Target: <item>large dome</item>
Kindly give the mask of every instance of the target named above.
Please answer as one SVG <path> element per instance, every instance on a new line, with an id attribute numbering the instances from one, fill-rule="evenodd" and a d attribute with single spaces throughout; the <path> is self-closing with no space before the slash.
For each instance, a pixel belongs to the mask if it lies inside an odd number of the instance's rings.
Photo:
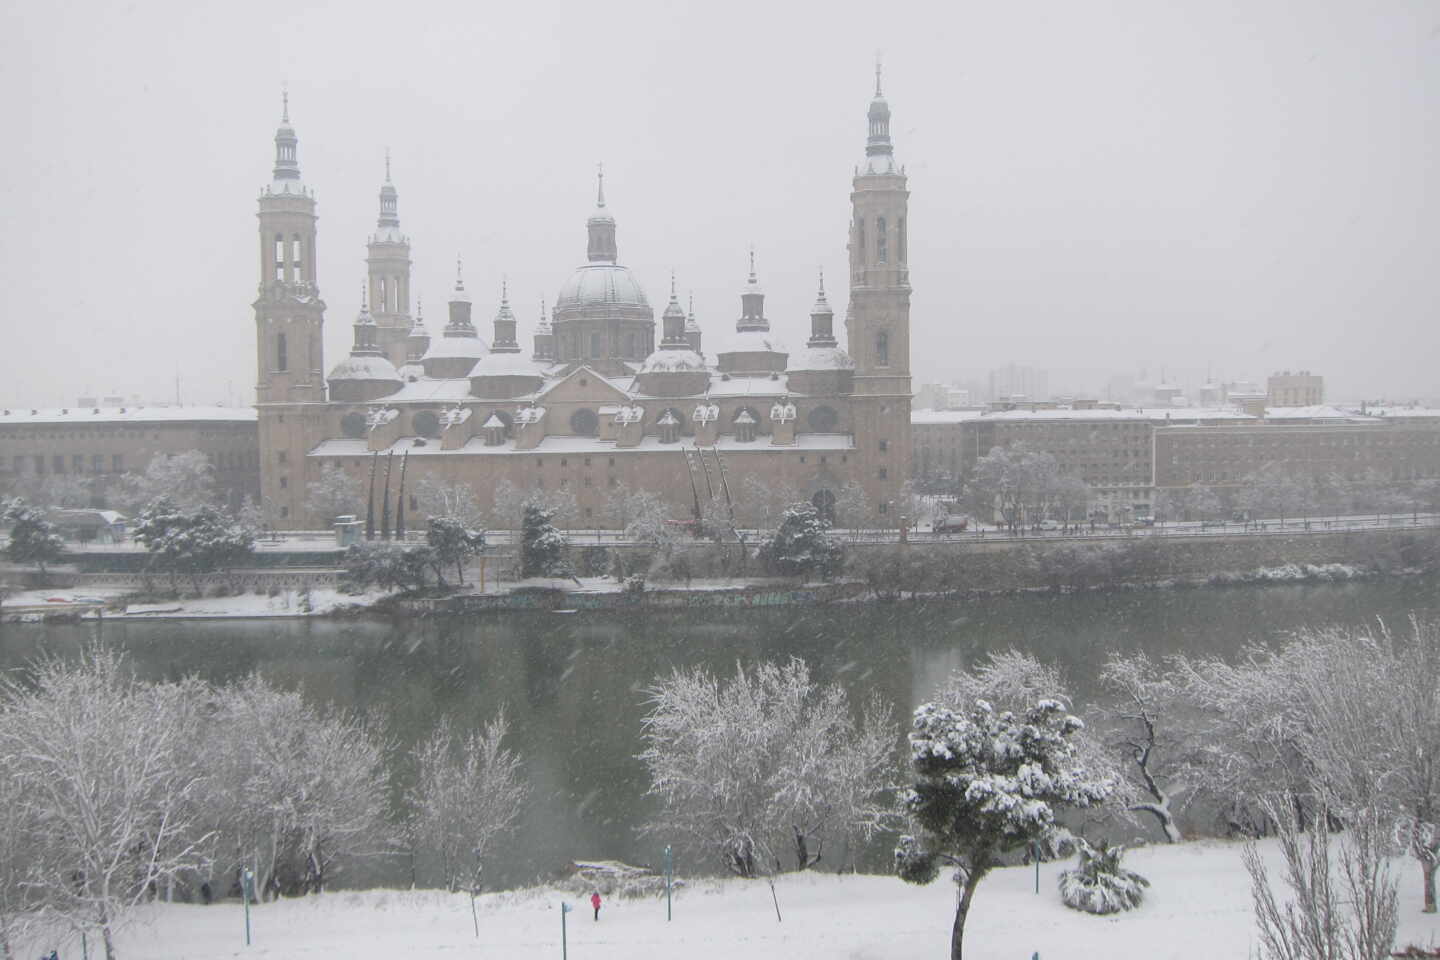
<path id="1" fill-rule="evenodd" d="M 558 311 L 602 307 L 629 307 L 649 310 L 648 300 L 638 282 L 628 268 L 614 263 L 593 262 L 578 267 L 560 289 L 556 305 Z"/>

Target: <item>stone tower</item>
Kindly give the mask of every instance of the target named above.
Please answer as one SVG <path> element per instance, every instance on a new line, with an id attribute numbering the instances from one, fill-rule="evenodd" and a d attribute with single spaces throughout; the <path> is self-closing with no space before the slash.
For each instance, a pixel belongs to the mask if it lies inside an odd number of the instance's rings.
<path id="1" fill-rule="evenodd" d="M 903 507 L 900 484 L 909 476 L 911 379 L 910 374 L 910 286 L 907 261 L 907 225 L 908 189 L 904 169 L 896 164 L 889 129 L 891 111 L 882 93 L 880 68 L 877 63 L 875 94 L 869 108 L 866 154 L 853 179 L 850 237 L 850 297 L 847 318 L 848 351 L 854 363 L 854 409 L 858 454 L 877 495 L 877 511 L 887 525 L 898 525 Z"/>
<path id="2" fill-rule="evenodd" d="M 259 195 L 260 269 L 259 293 L 254 305 L 257 334 L 257 399 L 259 403 L 323 401 L 324 392 L 322 343 L 324 302 L 320 299 L 316 275 L 316 217 L 314 196 L 301 181 L 297 152 L 298 139 L 289 119 L 287 94 L 280 126 L 275 135 L 276 157 L 272 180 Z"/>
<path id="3" fill-rule="evenodd" d="M 384 355 L 397 367 L 407 361 L 407 341 L 413 325 L 409 308 L 410 294 L 411 249 L 408 239 L 400 230 L 397 193 L 391 181 L 389 153 L 387 149 L 385 167 L 385 179 L 379 194 L 380 205 L 376 231 L 369 239 L 367 248 L 368 294 L 376 327 L 377 343 Z"/>

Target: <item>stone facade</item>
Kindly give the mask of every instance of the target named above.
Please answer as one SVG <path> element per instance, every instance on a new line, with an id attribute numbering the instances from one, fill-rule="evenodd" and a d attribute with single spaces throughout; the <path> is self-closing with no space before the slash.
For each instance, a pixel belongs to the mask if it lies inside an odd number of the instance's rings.
<path id="1" fill-rule="evenodd" d="M 699 326 L 672 290 L 657 345 L 654 312 L 637 278 L 619 262 L 616 221 L 600 189 L 586 227 L 587 255 L 535 329 L 531 356 L 519 347 L 515 315 L 503 297 L 488 345 L 479 335 L 459 270 L 445 329 L 434 336 L 409 314 L 409 244 L 399 230 L 396 194 L 388 176 L 381 194 L 380 231 L 368 245 L 370 276 L 350 355 L 330 370 L 327 391 L 317 383 L 321 362 L 308 337 L 321 333 L 324 308 L 313 273 L 314 201 L 294 166 L 295 138 L 287 117 L 276 136 L 276 180 L 260 197 L 261 278 L 256 310 L 259 368 L 258 402 L 262 500 L 272 524 L 284 528 L 320 525 L 306 508 L 306 487 L 328 466 L 351 472 L 366 485 L 389 467 L 394 491 L 404 463 L 409 525 L 424 524 L 414 492 L 425 478 L 468 484 L 486 509 L 505 491 L 572 494 L 579 526 L 613 526 L 610 503 L 621 487 L 660 493 L 677 523 L 699 517 L 722 528 L 754 525 L 782 499 L 805 497 L 848 525 L 895 526 L 909 464 L 910 338 L 906 176 L 894 160 L 889 134 L 889 109 L 876 82 L 865 157 L 853 183 L 847 351 L 840 347 L 821 279 L 806 346 L 788 351 L 771 336 L 754 267 L 743 291 L 736 347 L 705 358 Z"/>
<path id="2" fill-rule="evenodd" d="M 56 409 L 7 409 L 0 412 L 0 487 L 23 493 L 30 484 L 57 477 L 75 477 L 89 483 L 96 503 L 104 506 L 109 486 L 126 472 L 143 471 L 153 457 L 199 450 L 207 456 L 214 468 L 217 487 L 226 503 L 234 508 L 259 496 L 259 452 L 255 410 L 212 407 L 88 407 Z"/>

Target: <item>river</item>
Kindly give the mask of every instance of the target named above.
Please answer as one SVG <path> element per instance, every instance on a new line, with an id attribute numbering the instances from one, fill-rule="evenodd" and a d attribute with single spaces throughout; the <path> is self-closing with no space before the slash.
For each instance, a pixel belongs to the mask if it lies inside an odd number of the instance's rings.
<path id="1" fill-rule="evenodd" d="M 697 664 L 722 672 L 766 658 L 803 657 L 818 679 L 843 683 L 855 703 L 873 690 L 897 705 L 900 720 L 948 675 L 990 651 L 1017 647 L 1064 668 L 1081 713 L 1095 697 L 1097 668 L 1110 650 L 1231 656 L 1248 641 L 1270 638 L 1307 625 L 1385 621 L 1400 626 L 1408 615 L 1440 616 L 1440 581 L 1428 578 L 1331 584 L 1244 586 L 1007 596 L 973 600 L 754 609 L 702 608 L 691 611 L 488 614 L 471 618 L 142 622 L 71 625 L 0 625 L 0 668 L 15 669 L 42 652 L 71 655 L 97 633 L 124 648 L 140 673 L 156 679 L 195 674 L 217 683 L 257 671 L 283 686 L 301 686 L 308 696 L 367 714 L 405 745 L 413 744 L 446 714 L 462 728 L 482 723 L 503 706 L 512 723 L 510 745 L 522 753 L 534 791 L 520 828 L 497 852 L 486 872 L 491 883 L 514 885 L 561 868 L 571 859 L 608 858 L 657 863 L 656 842 L 636 836 L 651 808 L 644 769 L 637 760 L 645 688 L 656 676 Z M 409 865 L 399 860 L 350 873 L 350 882 L 408 883 Z M 862 866 L 882 865 L 886 851 L 878 846 L 861 857 Z"/>

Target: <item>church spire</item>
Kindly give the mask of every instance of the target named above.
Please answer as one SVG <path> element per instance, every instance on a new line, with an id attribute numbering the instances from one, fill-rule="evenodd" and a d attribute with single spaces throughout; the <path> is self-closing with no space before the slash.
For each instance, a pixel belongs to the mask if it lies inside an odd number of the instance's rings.
<path id="1" fill-rule="evenodd" d="M 737 331 L 758 330 L 767 331 L 771 328 L 764 314 L 764 292 L 758 281 L 755 265 L 755 251 L 752 244 L 749 253 L 750 268 L 747 282 L 742 291 L 742 316 L 737 322 Z"/>
<path id="2" fill-rule="evenodd" d="M 382 229 L 399 227 L 398 210 L 398 194 L 391 181 L 391 160 L 388 146 L 385 151 L 385 178 L 379 194 L 380 205 L 377 226 Z"/>
<path id="3" fill-rule="evenodd" d="M 517 321 L 508 301 L 508 278 L 502 277 L 502 295 L 500 305 L 493 321 L 492 353 L 520 353 L 520 348 L 517 337 Z"/>
<path id="4" fill-rule="evenodd" d="M 616 225 L 613 217 L 606 208 L 603 187 L 603 164 L 600 164 L 597 173 L 597 207 L 587 222 L 588 243 L 587 256 L 589 261 L 615 263 L 618 258 L 616 243 Z"/>
<path id="5" fill-rule="evenodd" d="M 288 90 L 283 90 L 282 95 L 282 121 L 275 134 L 276 156 L 273 177 L 274 181 L 292 181 L 299 187 L 300 173 L 298 162 L 298 139 L 290 121 L 288 109 Z"/>
<path id="6" fill-rule="evenodd" d="M 890 109 L 882 91 L 881 80 L 881 65 L 877 56 L 875 93 L 868 111 L 868 135 L 866 147 L 866 161 L 860 172 L 872 174 L 897 172 L 893 156 L 894 151 L 890 136 Z"/>

